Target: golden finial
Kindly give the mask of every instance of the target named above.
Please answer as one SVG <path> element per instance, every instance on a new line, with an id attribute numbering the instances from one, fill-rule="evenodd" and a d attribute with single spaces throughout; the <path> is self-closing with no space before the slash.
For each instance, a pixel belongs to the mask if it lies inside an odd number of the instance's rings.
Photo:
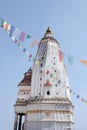
<path id="1" fill-rule="evenodd" d="M 52 33 L 50 27 L 48 27 L 46 32 L 44 36 L 45 37 L 51 36 L 52 38 Z"/>
<path id="2" fill-rule="evenodd" d="M 52 34 L 50 28 L 51 27 L 48 27 L 46 33 L 47 34 Z"/>

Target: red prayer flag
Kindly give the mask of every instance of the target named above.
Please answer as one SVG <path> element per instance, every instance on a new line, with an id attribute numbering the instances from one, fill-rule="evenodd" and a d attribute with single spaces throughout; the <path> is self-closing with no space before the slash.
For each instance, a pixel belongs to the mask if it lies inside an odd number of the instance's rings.
<path id="1" fill-rule="evenodd" d="M 30 45 L 32 47 L 40 42 L 38 40 L 34 40 Z"/>
<path id="2" fill-rule="evenodd" d="M 49 74 L 49 70 L 47 70 L 46 72 L 47 76 Z"/>
<path id="3" fill-rule="evenodd" d="M 30 58 L 33 56 L 30 54 L 29 57 Z"/>
<path id="4" fill-rule="evenodd" d="M 63 59 L 63 55 L 64 57 L 63 52 L 59 51 L 59 60 L 62 61 Z"/>

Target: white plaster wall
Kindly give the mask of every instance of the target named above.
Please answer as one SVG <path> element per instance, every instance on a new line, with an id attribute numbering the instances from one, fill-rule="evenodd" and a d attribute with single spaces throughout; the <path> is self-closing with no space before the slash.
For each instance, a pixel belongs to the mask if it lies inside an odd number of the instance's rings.
<path id="1" fill-rule="evenodd" d="M 18 99 L 25 99 L 26 100 L 30 98 L 30 92 L 28 91 L 29 92 L 23 91 L 25 92 L 19 92 L 18 95 Z"/>
<path id="2" fill-rule="evenodd" d="M 37 52 L 37 54 L 35 60 L 40 62 L 39 63 L 39 64 L 36 64 L 34 63 L 32 79 L 31 96 L 32 97 L 39 96 L 50 97 L 48 98 L 54 97 L 52 98 L 59 97 L 66 97 L 70 98 L 69 91 L 67 88 L 67 86 L 69 86 L 67 74 L 65 66 L 62 60 L 60 63 L 59 58 L 59 54 L 60 48 L 57 43 L 48 41 L 47 43 L 41 43 L 41 44 Z M 44 87 L 44 83 L 45 84 L 48 79 L 52 85 L 52 87 L 48 88 L 50 87 Z M 50 96 L 47 95 L 47 90 L 50 90 Z M 46 74 L 46 71 L 49 70 L 50 74 Z M 40 64 L 44 64 L 43 65 L 43 67 L 40 67 Z M 60 82 L 62 83 L 58 83 L 58 80 L 62 81 Z M 44 60 L 41 60 L 42 57 L 44 57 Z M 50 75 L 51 74 L 54 76 L 50 77 Z M 39 72 L 42 71 L 42 73 Z M 57 84 L 57 88 L 56 86 Z"/>
<path id="3" fill-rule="evenodd" d="M 20 90 L 30 90 L 31 88 L 31 86 L 18 86 L 20 92 Z"/>

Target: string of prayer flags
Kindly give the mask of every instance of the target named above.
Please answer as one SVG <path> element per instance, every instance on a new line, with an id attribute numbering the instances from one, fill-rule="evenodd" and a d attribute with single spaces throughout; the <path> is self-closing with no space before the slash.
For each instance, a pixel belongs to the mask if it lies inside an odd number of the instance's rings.
<path id="1" fill-rule="evenodd" d="M 72 66 L 74 61 L 74 60 L 73 56 L 69 55 L 67 55 L 68 59 L 68 61 Z"/>
<path id="2" fill-rule="evenodd" d="M 24 45 L 21 44 L 21 42 L 24 42 L 25 38 L 30 38 L 32 37 L 28 34 L 27 34 L 14 26 L 14 25 L 9 24 L 8 22 L 1 18 L 0 19 L 0 27 L 7 32 L 10 37 L 13 41 L 18 47 L 23 49 L 23 51 L 29 59 L 30 61 L 32 57 L 32 54 L 28 54 L 28 52 L 26 48 L 22 46 Z M 38 43 L 38 40 L 34 40 L 31 46 L 35 46 L 33 45 Z"/>
<path id="3" fill-rule="evenodd" d="M 31 38 L 31 35 L 27 34 L 14 26 L 14 25 L 9 24 L 8 22 L 0 17 L 0 27 L 8 33 L 10 37 L 13 41 L 16 45 L 17 44 L 19 48 L 23 48 L 23 52 L 25 52 L 29 59 L 29 55 L 26 53 L 28 53 L 26 48 L 22 46 L 24 45 L 21 44 L 21 42 L 24 42 L 25 38 Z M 73 56 L 69 55 L 67 55 L 68 61 L 72 66 L 74 61 L 74 60 Z M 62 61 L 64 57 L 64 53 L 60 50 L 58 56 L 59 54 L 59 61 L 61 62 Z M 39 43 L 39 41 L 38 40 L 34 40 L 30 45 L 30 47 L 32 47 Z M 79 61 L 85 65 L 87 65 L 87 60 L 81 60 Z M 42 50 L 43 48 L 42 52 L 43 51 L 46 45 L 47 44 L 43 44 Z"/>
<path id="4" fill-rule="evenodd" d="M 86 104 L 87 104 L 87 100 L 83 97 L 82 97 L 78 94 L 75 93 L 77 92 L 73 92 L 72 89 L 70 89 L 67 85 L 67 89 L 69 89 L 70 93 L 71 93 L 75 96 L 76 96 L 77 99 L 79 99 Z"/>
<path id="5" fill-rule="evenodd" d="M 17 43 L 19 40 L 22 42 L 24 41 L 26 35 L 26 38 L 30 38 L 31 37 L 28 33 L 27 35 L 26 33 L 21 31 L 21 30 L 10 24 L 6 21 L 4 19 L 0 18 L 0 27 L 2 27 L 2 29 L 7 31 L 9 35 L 12 39 L 14 42 L 16 40 Z"/>
<path id="6" fill-rule="evenodd" d="M 81 60 L 79 61 L 85 65 L 87 65 L 87 60 Z"/>

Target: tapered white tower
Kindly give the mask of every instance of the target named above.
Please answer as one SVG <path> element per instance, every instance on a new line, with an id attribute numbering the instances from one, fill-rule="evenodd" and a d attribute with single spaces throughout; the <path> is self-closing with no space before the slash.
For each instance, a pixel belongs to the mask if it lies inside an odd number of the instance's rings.
<path id="1" fill-rule="evenodd" d="M 63 59 L 63 54 L 60 48 L 60 46 L 56 39 L 53 36 L 49 27 L 48 28 L 44 36 L 38 45 L 38 48 L 33 67 L 32 71 L 31 68 L 26 74 L 25 72 L 24 79 L 19 84 L 19 94 L 15 106 L 14 104 L 15 111 L 15 115 L 14 130 L 73 130 L 73 106 L 70 100 L 70 95 L 68 87 L 69 87 L 68 78 L 66 70 Z M 22 116 L 24 116 L 23 120 L 22 122 Z"/>

